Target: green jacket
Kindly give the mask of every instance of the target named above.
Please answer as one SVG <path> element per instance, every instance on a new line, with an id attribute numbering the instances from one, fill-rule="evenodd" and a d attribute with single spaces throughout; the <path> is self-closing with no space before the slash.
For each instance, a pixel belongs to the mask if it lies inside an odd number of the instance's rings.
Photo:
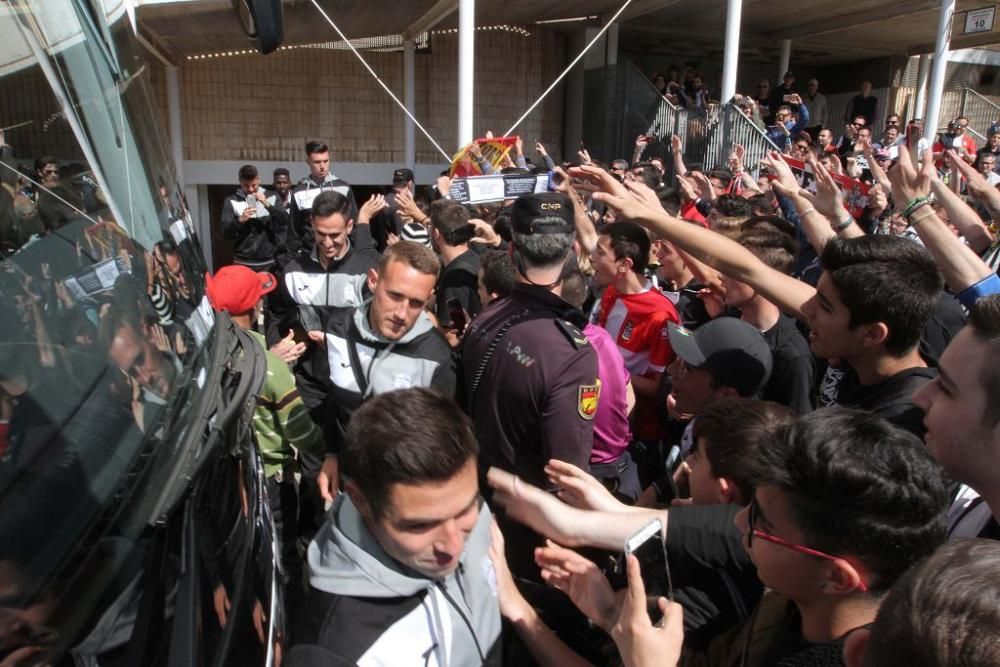
<path id="1" fill-rule="evenodd" d="M 321 430 L 311 419 L 295 385 L 295 380 L 286 363 L 268 351 L 264 336 L 252 330 L 247 331 L 264 348 L 267 361 L 266 376 L 258 397 L 253 420 L 253 426 L 264 464 L 265 476 L 270 477 L 287 467 L 296 465 L 296 450 L 307 450 L 322 458 L 324 452 L 324 443 Z"/>

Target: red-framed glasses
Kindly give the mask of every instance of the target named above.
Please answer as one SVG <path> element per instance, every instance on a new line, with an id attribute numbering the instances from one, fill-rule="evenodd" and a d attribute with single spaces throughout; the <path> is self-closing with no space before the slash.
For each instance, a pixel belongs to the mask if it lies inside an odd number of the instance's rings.
<path id="1" fill-rule="evenodd" d="M 750 500 L 748 508 L 748 525 L 749 531 L 747 536 L 748 546 L 752 546 L 752 539 L 756 537 L 791 550 L 804 554 L 832 561 L 844 561 L 842 557 L 835 556 L 801 545 L 794 543 L 755 528 L 759 513 L 756 497 Z M 866 583 L 859 579 L 857 590 L 867 592 L 868 588 Z"/>

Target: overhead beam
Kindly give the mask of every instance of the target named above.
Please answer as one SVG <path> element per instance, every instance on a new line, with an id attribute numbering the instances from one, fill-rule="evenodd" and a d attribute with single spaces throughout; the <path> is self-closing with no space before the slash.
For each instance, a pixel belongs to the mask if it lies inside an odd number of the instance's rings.
<path id="1" fill-rule="evenodd" d="M 459 4 L 459 0 L 439 0 L 438 2 L 414 22 L 405 30 L 401 34 L 404 40 L 414 39 L 418 35 L 431 29 L 458 9 Z"/>
<path id="2" fill-rule="evenodd" d="M 988 33 L 978 33 L 966 35 L 952 35 L 951 42 L 951 49 L 956 50 L 991 45 L 1000 42 L 1000 33 L 996 32 L 990 32 Z M 928 42 L 911 46 L 907 51 L 907 55 L 918 55 L 935 51 L 935 43 Z"/>
<path id="3" fill-rule="evenodd" d="M 625 22 L 668 7 L 679 3 L 682 0 L 634 0 L 632 4 L 623 12 L 619 18 L 619 22 Z M 605 20 L 614 13 L 612 12 L 603 17 Z"/>
<path id="4" fill-rule="evenodd" d="M 861 12 L 855 9 L 841 14 L 803 23 L 767 33 L 767 37 L 772 40 L 797 39 L 835 33 L 896 19 L 911 17 L 915 14 L 936 10 L 939 4 L 931 0 L 912 0 L 908 2 L 892 3 Z"/>

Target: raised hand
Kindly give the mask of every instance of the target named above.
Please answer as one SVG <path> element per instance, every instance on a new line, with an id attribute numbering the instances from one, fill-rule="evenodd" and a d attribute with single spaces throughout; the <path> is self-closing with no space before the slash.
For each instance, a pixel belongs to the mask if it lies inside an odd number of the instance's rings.
<path id="1" fill-rule="evenodd" d="M 387 204 L 384 196 L 380 194 L 374 194 L 363 204 L 359 211 L 357 223 L 361 225 L 369 224 L 373 217 L 386 208 Z"/>
<path id="2" fill-rule="evenodd" d="M 892 186 L 892 194 L 897 207 L 905 208 L 912 200 L 929 196 L 931 186 L 931 182 L 936 176 L 934 161 L 928 158 L 920 166 L 914 163 L 907 146 L 901 145 L 899 149 L 899 158 L 897 164 L 889 171 L 888 176 Z"/>
<path id="3" fill-rule="evenodd" d="M 577 508 L 588 510 L 613 511 L 626 511 L 630 508 L 617 500 L 599 480 L 572 464 L 558 460 L 553 459 L 548 462 L 544 469 L 550 483 L 560 490 L 557 494 L 561 500 Z"/>
<path id="4" fill-rule="evenodd" d="M 396 194 L 396 203 L 397 209 L 401 215 L 408 217 L 417 222 L 421 221 L 426 217 L 414 201 L 411 194 L 406 189 Z"/>

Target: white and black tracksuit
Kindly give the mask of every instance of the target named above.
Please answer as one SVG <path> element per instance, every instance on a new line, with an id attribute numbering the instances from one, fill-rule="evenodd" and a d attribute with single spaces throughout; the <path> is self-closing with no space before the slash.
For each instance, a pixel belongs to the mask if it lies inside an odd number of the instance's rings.
<path id="1" fill-rule="evenodd" d="M 489 555 L 491 513 L 485 504 L 466 542 L 457 571 L 441 580 L 428 579 L 398 563 L 382 549 L 347 496 L 341 493 L 329 511 L 325 523 L 308 547 L 309 592 L 293 633 L 294 643 L 283 664 L 287 667 L 371 667 L 389 665 L 404 667 L 452 667 L 499 666 L 502 661 L 500 636 L 501 625 L 494 570 Z"/>

